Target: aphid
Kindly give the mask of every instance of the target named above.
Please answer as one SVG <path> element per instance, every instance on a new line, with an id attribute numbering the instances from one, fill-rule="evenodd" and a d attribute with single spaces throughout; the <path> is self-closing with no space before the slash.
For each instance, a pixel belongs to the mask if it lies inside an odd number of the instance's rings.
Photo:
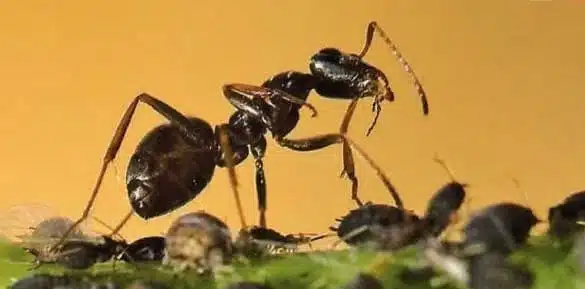
<path id="1" fill-rule="evenodd" d="M 540 221 L 531 209 L 517 204 L 506 202 L 502 202 L 488 206 L 476 213 L 464 227 L 464 242 L 465 246 L 481 246 L 482 252 L 499 252 L 505 254 L 509 253 L 525 243 L 532 228 Z"/>
<path id="2" fill-rule="evenodd" d="M 562 239 L 572 236 L 576 233 L 582 232 L 585 227 L 582 222 L 585 221 L 585 191 L 579 191 L 572 194 L 566 198 L 559 204 L 549 208 L 548 217 L 549 226 L 548 233 L 550 235 Z"/>
<path id="3" fill-rule="evenodd" d="M 59 252 L 51 251 L 51 247 L 55 245 L 61 237 L 70 227 L 74 222 L 68 218 L 60 216 L 58 213 L 48 206 L 40 204 L 25 204 L 9 208 L 2 216 L 0 224 L 1 232 L 9 241 L 22 248 L 35 257 L 33 264 L 33 270 L 42 264 L 58 262 Z M 93 242 L 99 242 L 100 238 L 98 233 L 90 231 L 87 222 L 82 226 L 78 227 L 71 235 L 70 240 Z"/>
<path id="4" fill-rule="evenodd" d="M 463 203 L 466 195 L 465 187 L 467 188 L 468 184 L 461 183 L 455 180 L 454 175 L 445 162 L 436 156 L 434 160 L 445 169 L 451 179 L 452 180 L 439 189 L 428 202 L 427 208 L 423 218 L 425 225 L 425 232 L 431 236 L 437 237 L 451 224 L 458 220 L 458 211 Z"/>
<path id="5" fill-rule="evenodd" d="M 413 226 L 406 226 L 406 224 L 418 224 L 420 220 L 418 216 L 413 213 L 402 210 L 396 207 L 382 204 L 377 204 L 368 203 L 357 209 L 352 210 L 345 216 L 336 220 L 340 222 L 338 227 L 330 227 L 331 230 L 337 233 L 338 237 L 343 240 L 346 244 L 354 246 L 367 243 L 373 242 L 379 245 L 380 238 L 378 238 L 380 234 L 384 234 L 384 229 L 387 228 L 386 232 L 387 238 L 393 238 L 398 248 L 404 243 L 410 241 L 411 234 L 402 234 L 407 230 L 416 229 L 417 225 Z"/>
<path id="6" fill-rule="evenodd" d="M 444 167 L 451 177 L 452 181 L 439 189 L 430 200 L 425 214 L 422 218 L 412 212 L 405 209 L 397 192 L 392 194 L 398 207 L 387 205 L 369 203 L 357 209 L 351 210 L 346 216 L 336 220 L 340 223 L 337 228 L 331 227 L 344 242 L 353 246 L 365 243 L 373 243 L 377 249 L 396 250 L 412 244 L 426 237 L 436 237 L 443 232 L 446 227 L 452 223 L 465 197 L 465 190 L 466 184 L 462 184 L 454 180 L 453 174 L 442 160 L 435 157 L 435 161 Z"/>
<path id="7" fill-rule="evenodd" d="M 199 274 L 204 274 L 213 273 L 217 271 L 230 263 L 233 253 L 233 245 L 229 229 L 225 223 L 216 217 L 203 211 L 184 214 L 173 222 L 168 230 L 166 235 L 165 254 L 163 260 L 163 265 L 170 266 L 177 272 L 181 272 L 187 270 L 194 270 Z"/>

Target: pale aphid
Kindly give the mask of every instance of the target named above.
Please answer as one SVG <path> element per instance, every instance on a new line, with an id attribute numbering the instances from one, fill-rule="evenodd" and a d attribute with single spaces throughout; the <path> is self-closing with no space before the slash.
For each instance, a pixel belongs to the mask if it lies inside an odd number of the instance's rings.
<path id="1" fill-rule="evenodd" d="M 50 249 L 70 227 L 74 223 L 71 219 L 60 215 L 59 212 L 47 205 L 38 203 L 28 203 L 11 207 L 0 214 L 0 233 L 4 239 L 24 249 L 36 257 L 35 263 L 51 263 L 56 261 L 58 254 L 50 252 Z M 93 232 L 88 228 L 89 224 L 86 222 L 76 229 L 68 240 L 80 240 L 96 242 L 101 242 L 100 234 Z"/>

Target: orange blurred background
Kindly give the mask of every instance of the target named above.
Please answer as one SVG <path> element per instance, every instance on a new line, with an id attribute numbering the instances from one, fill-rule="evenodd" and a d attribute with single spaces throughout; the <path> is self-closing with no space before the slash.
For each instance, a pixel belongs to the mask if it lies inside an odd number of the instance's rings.
<path id="1" fill-rule="evenodd" d="M 349 132 L 391 176 L 408 206 L 421 213 L 430 195 L 449 179 L 443 169 L 431 160 L 436 152 L 445 159 L 460 181 L 469 182 L 472 209 L 500 200 L 528 203 L 543 219 L 547 208 L 573 191 L 584 189 L 585 133 L 580 124 L 585 102 L 582 96 L 585 62 L 585 3 L 571 0 L 542 2 L 518 1 L 367 1 L 363 2 L 335 0 L 269 1 L 167 1 L 108 1 L 92 2 L 64 0 L 60 1 L 11 1 L 0 4 L 0 78 L 2 83 L 0 141 L 2 166 L 0 210 L 31 202 L 45 203 L 67 216 L 79 216 L 94 184 L 104 152 L 127 105 L 140 91 L 156 95 L 186 114 L 196 115 L 214 124 L 226 121 L 234 110 L 221 93 L 221 84 L 232 82 L 259 84 L 278 72 L 293 69 L 307 72 L 309 57 L 323 47 L 332 46 L 356 53 L 362 48 L 367 22 L 377 20 L 399 47 L 421 79 L 429 97 L 431 115 L 423 118 L 419 100 L 410 80 L 381 40 L 376 39 L 366 60 L 387 72 L 397 97 L 395 103 L 384 103 L 381 118 L 371 137 L 364 136 L 372 116 L 369 99 L 361 101 Z M 350 182 L 337 177 L 341 169 L 341 146 L 334 146 L 318 152 L 300 153 L 280 148 L 270 139 L 265 164 L 268 181 L 268 223 L 284 232 L 322 232 L 355 204 L 350 200 Z M 119 180 L 113 170 L 108 171 L 93 214 L 113 225 L 129 210 L 124 181 L 126 162 L 143 134 L 164 120 L 145 106 L 140 106 L 116 162 Z M 189 211 L 204 209 L 226 220 L 233 228 L 239 225 L 225 170 L 217 169 L 213 180 L 197 199 L 175 213 L 147 221 L 134 217 L 121 232 L 129 239 L 163 232 L 174 218 Z M 298 138 L 337 130 L 348 102 L 321 98 L 313 93 L 309 100 L 321 113 L 314 120 L 303 110 L 301 123 L 291 136 Z M 362 199 L 378 202 L 391 202 L 388 193 L 364 160 L 356 160 Z M 237 168 L 249 224 L 257 220 L 253 163 L 250 159 Z M 513 176 L 521 182 L 522 191 L 512 183 Z"/>

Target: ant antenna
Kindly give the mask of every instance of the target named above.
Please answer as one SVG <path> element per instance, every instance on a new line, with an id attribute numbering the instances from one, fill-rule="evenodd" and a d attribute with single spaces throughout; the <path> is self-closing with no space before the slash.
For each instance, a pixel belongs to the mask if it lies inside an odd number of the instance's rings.
<path id="1" fill-rule="evenodd" d="M 370 157 L 368 153 L 367 153 L 353 140 L 349 136 L 343 135 L 344 140 L 351 145 L 351 147 L 357 151 L 368 163 L 377 173 L 377 174 L 384 184 L 390 193 L 397 207 L 402 210 L 406 210 L 404 208 L 403 202 L 398 192 L 395 187 L 391 183 L 389 178 L 375 161 Z"/>
<path id="2" fill-rule="evenodd" d="M 390 38 L 385 32 L 377 23 L 376 21 L 373 21 L 368 24 L 366 35 L 366 40 L 364 46 L 358 57 L 363 58 L 370 48 L 373 38 L 374 32 L 376 32 L 381 39 L 388 45 L 391 51 L 397 59 L 400 64 L 402 65 L 405 72 L 409 74 L 413 81 L 421 101 L 424 115 L 428 115 L 429 112 L 427 96 L 419 80 L 411 66 Z"/>
<path id="3" fill-rule="evenodd" d="M 238 187 L 237 175 L 235 171 L 233 158 L 233 154 L 230 143 L 228 132 L 226 125 L 218 126 L 220 144 L 224 157 L 232 191 L 233 192 L 241 225 L 241 229 L 244 230 L 248 228 L 245 219 L 239 192 Z"/>

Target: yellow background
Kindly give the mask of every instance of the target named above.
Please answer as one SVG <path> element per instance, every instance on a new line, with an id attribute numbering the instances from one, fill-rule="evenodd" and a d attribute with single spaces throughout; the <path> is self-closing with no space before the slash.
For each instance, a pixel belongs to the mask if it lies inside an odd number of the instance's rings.
<path id="1" fill-rule="evenodd" d="M 364 135 L 371 118 L 370 99 L 360 102 L 350 133 L 391 176 L 408 206 L 421 213 L 429 196 L 449 178 L 432 159 L 435 152 L 447 161 L 459 180 L 469 182 L 473 209 L 497 200 L 517 201 L 534 207 L 542 219 L 548 207 L 573 191 L 584 189 L 585 133 L 583 129 L 585 48 L 584 1 L 543 1 L 343 1 L 339 0 L 265 1 L 119 1 L 6 1 L 0 7 L 0 78 L 1 152 L 0 209 L 32 202 L 45 203 L 64 215 L 78 217 L 95 181 L 103 154 L 123 112 L 134 96 L 145 91 L 163 99 L 186 114 L 198 115 L 214 124 L 226 121 L 233 109 L 221 93 L 221 84 L 232 82 L 259 84 L 278 72 L 292 69 L 307 71 L 310 56 L 323 47 L 332 46 L 355 52 L 362 48 L 367 22 L 377 20 L 399 47 L 421 79 L 429 97 L 431 116 L 423 117 L 414 87 L 382 41 L 376 39 L 367 60 L 387 73 L 397 97 L 395 103 L 385 103 L 379 123 L 370 138 Z M 355 204 L 349 198 L 349 182 L 337 177 L 341 167 L 340 146 L 306 154 L 281 149 L 270 140 L 265 162 L 269 193 L 268 223 L 285 232 L 322 232 Z M 129 208 L 123 179 L 128 158 L 139 140 L 149 129 L 163 121 L 161 117 L 141 106 L 116 162 L 121 179 L 110 169 L 93 214 L 114 225 Z M 134 217 L 122 232 L 129 239 L 165 231 L 170 222 L 184 212 L 203 209 L 226 219 L 230 226 L 238 225 L 225 171 L 219 168 L 212 182 L 196 200 L 175 213 L 146 222 Z M 348 102 L 321 98 L 314 93 L 309 100 L 319 109 L 320 115 L 314 120 L 303 110 L 301 123 L 291 136 L 300 137 L 336 131 Z M 389 195 L 363 160 L 357 160 L 362 198 L 378 202 L 390 202 Z M 252 160 L 238 168 L 248 222 L 257 222 Z M 512 176 L 519 180 L 528 197 L 513 185 Z"/>

